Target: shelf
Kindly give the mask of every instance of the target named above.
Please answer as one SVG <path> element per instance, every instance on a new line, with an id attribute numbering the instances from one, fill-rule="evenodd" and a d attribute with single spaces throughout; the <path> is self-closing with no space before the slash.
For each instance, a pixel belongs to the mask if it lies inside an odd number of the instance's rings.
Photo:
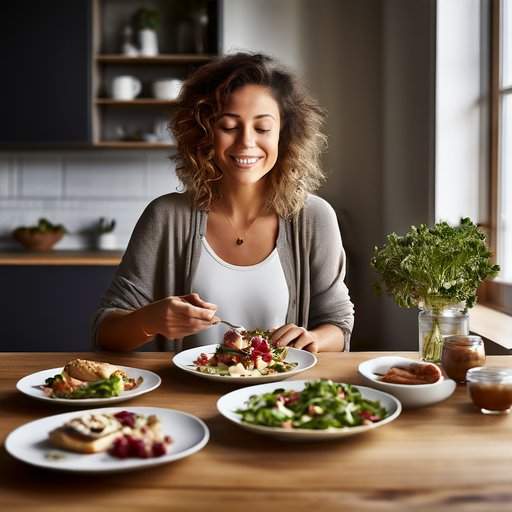
<path id="1" fill-rule="evenodd" d="M 105 149 L 118 150 L 159 150 L 171 153 L 175 150 L 173 138 L 168 136 L 168 124 L 178 105 L 177 99 L 159 99 L 153 92 L 155 83 L 162 80 L 186 80 L 196 69 L 218 58 L 220 43 L 220 0 L 199 0 L 195 2 L 160 0 L 150 0 L 151 7 L 159 11 L 162 29 L 158 34 L 159 54 L 152 56 L 127 56 L 121 50 L 125 25 L 140 5 L 140 0 L 92 0 L 93 14 L 92 49 L 90 62 L 91 82 L 91 130 L 92 148 L 99 150 Z M 128 100 L 116 99 L 111 93 L 114 80 L 120 76 L 133 76 L 142 84 L 142 90 L 138 96 Z M 180 28 L 180 19 L 176 14 L 177 4 L 182 4 L 179 11 L 185 16 L 199 9 L 206 10 L 208 22 L 199 33 L 187 25 Z M 132 43 L 137 44 L 137 33 L 132 33 Z M 155 134 L 147 139 L 156 142 L 145 142 L 146 134 Z"/>
<path id="2" fill-rule="evenodd" d="M 166 143 L 153 143 L 141 141 L 101 141 L 93 143 L 93 147 L 97 148 L 112 149 L 172 149 L 176 147 L 175 145 Z"/>
<path id="3" fill-rule="evenodd" d="M 146 57 L 142 56 L 134 57 L 126 56 L 119 54 L 100 54 L 95 57 L 97 62 L 103 63 L 118 64 L 184 64 L 205 63 L 213 60 L 216 56 L 206 54 L 202 55 L 198 54 L 163 54 L 152 57 Z"/>
<path id="4" fill-rule="evenodd" d="M 23 266 L 38 265 L 67 266 L 71 265 L 102 266 L 117 266 L 120 262 L 124 251 L 94 251 L 72 250 L 53 250 L 46 252 L 12 251 L 0 252 L 0 265 L 19 265 Z"/>
<path id="5" fill-rule="evenodd" d="M 95 98 L 95 103 L 99 105 L 124 106 L 139 106 L 143 105 L 164 106 L 169 106 L 177 104 L 176 100 L 163 100 L 151 98 L 143 98 L 131 100 L 118 100 L 106 98 Z"/>

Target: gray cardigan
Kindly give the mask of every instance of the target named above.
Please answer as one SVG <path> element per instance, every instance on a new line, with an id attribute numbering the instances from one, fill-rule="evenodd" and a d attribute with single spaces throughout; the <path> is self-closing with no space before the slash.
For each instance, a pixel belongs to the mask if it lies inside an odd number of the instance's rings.
<path id="1" fill-rule="evenodd" d="M 207 212 L 194 207 L 186 194 L 172 193 L 157 198 L 148 205 L 137 223 L 121 263 L 94 316 L 92 334 L 95 341 L 98 327 L 104 315 L 113 309 L 134 310 L 167 296 L 191 294 L 191 281 L 200 256 L 201 240 L 206 230 Z M 341 328 L 345 335 L 345 350 L 349 350 L 349 342 L 353 324 L 353 306 L 344 282 L 345 270 L 345 255 L 335 213 L 331 206 L 318 196 L 309 195 L 304 207 L 298 216 L 289 220 L 280 218 L 277 248 L 288 286 L 290 296 L 286 322 L 310 328 L 323 324 L 332 324 Z"/>

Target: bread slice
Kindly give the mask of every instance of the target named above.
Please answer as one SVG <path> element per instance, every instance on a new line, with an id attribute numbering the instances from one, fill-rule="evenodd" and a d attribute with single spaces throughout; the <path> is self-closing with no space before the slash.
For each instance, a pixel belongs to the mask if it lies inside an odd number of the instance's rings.
<path id="1" fill-rule="evenodd" d="M 86 437 L 72 430 L 65 426 L 62 426 L 50 432 L 49 437 L 50 443 L 55 447 L 79 453 L 89 454 L 101 452 L 105 451 L 110 448 L 115 438 L 121 434 L 120 430 L 96 439 Z"/>
<path id="2" fill-rule="evenodd" d="M 85 414 L 81 416 L 73 418 L 60 427 L 54 430 L 49 433 L 49 440 L 54 446 L 81 453 L 96 453 L 108 449 L 115 438 L 122 433 L 123 426 L 112 414 L 101 414 Z"/>

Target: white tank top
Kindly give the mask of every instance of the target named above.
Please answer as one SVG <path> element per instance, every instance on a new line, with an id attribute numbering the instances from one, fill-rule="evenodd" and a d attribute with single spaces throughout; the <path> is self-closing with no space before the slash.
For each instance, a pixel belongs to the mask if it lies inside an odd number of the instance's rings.
<path id="1" fill-rule="evenodd" d="M 242 325 L 248 330 L 259 329 L 272 329 L 285 324 L 288 308 L 289 292 L 281 262 L 276 247 L 269 256 L 256 265 L 246 266 L 233 265 L 222 260 L 203 237 L 199 262 L 192 283 L 192 292 L 197 292 L 206 301 L 216 304 L 218 308 L 216 315 L 232 323 Z M 224 324 L 218 324 L 202 332 L 185 338 L 185 348 L 220 343 L 228 327 Z"/>

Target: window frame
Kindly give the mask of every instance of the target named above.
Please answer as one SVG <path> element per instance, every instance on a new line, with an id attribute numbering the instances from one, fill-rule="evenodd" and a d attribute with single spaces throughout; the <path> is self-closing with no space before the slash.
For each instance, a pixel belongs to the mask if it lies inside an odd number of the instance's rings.
<path id="1" fill-rule="evenodd" d="M 497 251 L 499 187 L 500 144 L 501 122 L 500 118 L 501 98 L 503 94 L 510 94 L 509 87 L 505 89 L 509 92 L 504 92 L 500 86 L 501 58 L 502 0 L 491 0 L 490 9 L 490 82 L 489 95 L 490 107 L 489 111 L 490 121 L 489 146 L 490 150 L 489 155 L 488 224 L 484 226 L 487 236 L 489 247 L 495 263 Z M 478 298 L 480 303 L 497 310 L 512 315 L 512 283 L 495 280 L 487 280 L 479 287 Z"/>

